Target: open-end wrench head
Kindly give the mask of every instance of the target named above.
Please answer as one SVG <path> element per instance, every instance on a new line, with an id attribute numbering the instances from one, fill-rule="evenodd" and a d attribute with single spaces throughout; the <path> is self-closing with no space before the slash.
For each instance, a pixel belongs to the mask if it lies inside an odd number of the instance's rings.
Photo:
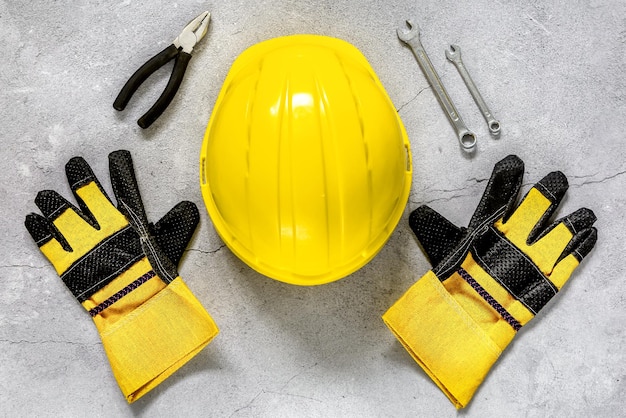
<path id="1" fill-rule="evenodd" d="M 459 63 L 461 60 L 461 50 L 459 46 L 454 44 L 451 44 L 448 49 L 445 50 L 445 54 L 448 60 L 454 63 Z"/>
<path id="2" fill-rule="evenodd" d="M 397 35 L 400 40 L 406 43 L 416 38 L 420 39 L 419 38 L 420 34 L 420 29 L 417 23 L 413 23 L 416 21 L 413 19 L 407 19 L 406 24 L 409 28 L 408 32 L 405 28 L 397 28 Z"/>

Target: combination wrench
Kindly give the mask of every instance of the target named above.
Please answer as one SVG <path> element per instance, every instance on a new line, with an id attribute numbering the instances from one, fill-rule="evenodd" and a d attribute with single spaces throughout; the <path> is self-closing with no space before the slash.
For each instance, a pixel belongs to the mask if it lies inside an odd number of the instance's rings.
<path id="1" fill-rule="evenodd" d="M 397 35 L 399 39 L 410 47 L 418 63 L 434 91 L 437 98 L 447 115 L 457 134 L 460 144 L 466 151 L 472 151 L 476 144 L 476 136 L 466 126 L 452 102 L 420 41 L 420 33 L 419 26 L 410 19 L 406 21 L 409 31 L 404 30 L 401 28 L 397 29 Z"/>
<path id="2" fill-rule="evenodd" d="M 490 132 L 494 135 L 499 135 L 500 131 L 500 123 L 495 119 L 481 95 L 462 61 L 460 46 L 452 44 L 449 49 L 446 49 L 445 54 L 448 60 L 452 62 L 455 65 L 484 117 L 488 124 Z"/>

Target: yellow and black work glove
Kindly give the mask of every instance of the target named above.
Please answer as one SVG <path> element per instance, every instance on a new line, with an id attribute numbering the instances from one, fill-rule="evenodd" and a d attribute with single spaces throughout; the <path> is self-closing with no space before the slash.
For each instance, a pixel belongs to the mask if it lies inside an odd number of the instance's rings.
<path id="1" fill-rule="evenodd" d="M 383 316 L 383 320 L 415 360 L 441 389 L 458 409 L 466 406 L 492 366 L 520 328 L 533 318 L 539 311 L 561 288 L 581 261 L 595 245 L 598 233 L 592 225 L 596 218 L 591 210 L 584 208 L 551 223 L 550 219 L 568 188 L 567 178 L 560 172 L 551 172 L 533 187 L 517 207 L 516 202 L 524 171 L 524 164 L 517 156 L 509 156 L 496 164 L 486 189 L 467 228 L 459 228 L 425 205 L 411 212 L 409 223 L 434 268 L 417 281 Z"/>
<path id="2" fill-rule="evenodd" d="M 216 324 L 179 276 L 176 267 L 197 225 L 199 218 L 197 207 L 192 202 L 180 202 L 155 225 L 148 223 L 136 181 L 130 153 L 122 150 L 109 154 L 110 177 L 118 208 L 113 205 L 87 163 L 80 157 L 74 157 L 66 165 L 66 175 L 79 207 L 73 205 L 53 190 L 39 191 L 35 201 L 44 216 L 32 213 L 26 216 L 25 225 L 40 249 L 53 265 L 65 284 L 91 316 L 99 332 L 114 375 L 128 402 L 133 402 L 155 387 L 182 366 L 208 344 L 218 332 Z"/>

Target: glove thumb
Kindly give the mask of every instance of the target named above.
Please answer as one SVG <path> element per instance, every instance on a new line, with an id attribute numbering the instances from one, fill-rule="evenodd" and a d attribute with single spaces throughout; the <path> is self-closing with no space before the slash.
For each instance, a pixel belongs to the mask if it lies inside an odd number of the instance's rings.
<path id="1" fill-rule="evenodd" d="M 199 222 L 199 213 L 196 205 L 189 201 L 182 201 L 175 206 L 157 222 L 148 226 L 151 234 L 155 239 L 158 245 L 174 265 L 178 266 L 181 258 L 190 241 Z"/>
<path id="2" fill-rule="evenodd" d="M 409 217 L 409 224 L 416 236 L 422 248 L 433 267 L 438 265 L 458 244 L 461 240 L 467 228 L 459 228 L 437 212 L 425 205 L 423 205 L 414 210 Z"/>

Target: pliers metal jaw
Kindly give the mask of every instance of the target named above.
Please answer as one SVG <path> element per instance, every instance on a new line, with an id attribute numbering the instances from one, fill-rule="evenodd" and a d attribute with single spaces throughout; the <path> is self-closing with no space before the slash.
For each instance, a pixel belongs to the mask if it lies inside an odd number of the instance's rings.
<path id="1" fill-rule="evenodd" d="M 173 45 L 190 55 L 195 45 L 207 34 L 210 18 L 210 13 L 207 10 L 188 23 L 188 24 L 174 41 Z"/>
<path id="2" fill-rule="evenodd" d="M 172 101 L 181 84 L 194 47 L 207 33 L 210 20 L 210 13 L 205 11 L 187 24 L 182 31 L 170 45 L 139 68 L 129 79 L 123 87 L 114 102 L 113 107 L 119 111 L 124 110 L 132 96 L 143 82 L 156 71 L 171 60 L 175 59 L 174 67 L 169 80 L 163 92 L 153 105 L 137 122 L 141 128 L 148 128 L 164 111 Z"/>

